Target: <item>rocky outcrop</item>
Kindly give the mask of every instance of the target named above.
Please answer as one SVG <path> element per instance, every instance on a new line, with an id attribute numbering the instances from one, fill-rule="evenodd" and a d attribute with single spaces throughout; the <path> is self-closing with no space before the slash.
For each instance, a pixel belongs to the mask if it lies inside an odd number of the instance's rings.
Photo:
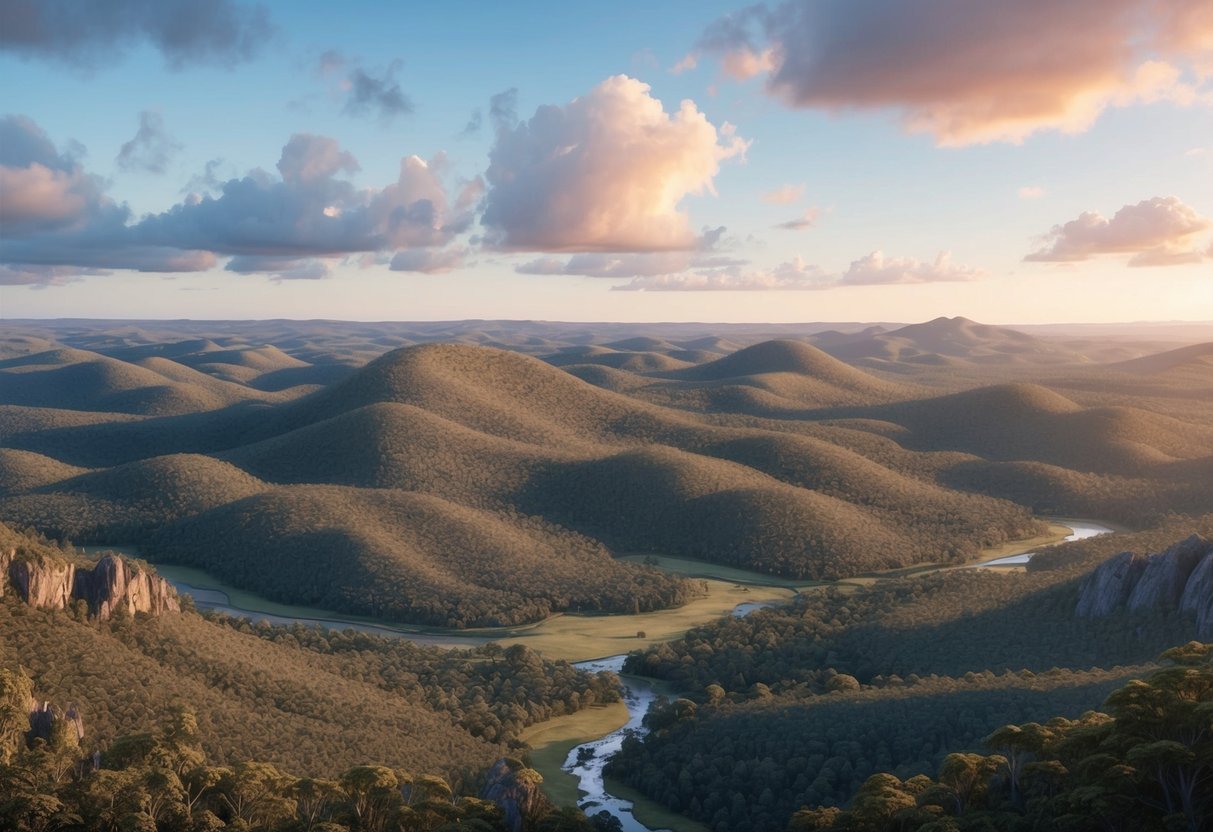
<path id="1" fill-rule="evenodd" d="M 176 592 L 166 580 L 134 566 L 129 562 L 117 556 L 104 555 L 92 570 L 82 570 L 78 572 L 74 591 L 75 597 L 84 599 L 89 605 L 90 613 L 105 621 L 120 607 L 124 607 L 130 614 L 140 612 L 158 615 L 171 611 L 180 612 L 180 606 Z"/>
<path id="2" fill-rule="evenodd" d="M 1196 534 L 1160 553 L 1149 558 L 1144 572 L 1134 588 L 1128 602 L 1128 609 L 1135 610 L 1157 607 L 1172 609 L 1179 605 L 1189 577 L 1211 547 L 1209 541 Z"/>
<path id="3" fill-rule="evenodd" d="M 1105 616 L 1127 603 L 1138 581 L 1147 568 L 1147 559 L 1131 552 L 1122 552 L 1097 567 L 1083 582 L 1076 611 L 1077 617 L 1100 617 Z"/>
<path id="4" fill-rule="evenodd" d="M 92 568 L 77 566 L 71 563 L 44 556 L 23 557 L 14 549 L 0 551 L 0 597 L 7 591 L 12 591 L 31 606 L 42 609 L 66 609 L 78 599 L 86 602 L 90 615 L 106 621 L 120 608 L 132 614 L 140 612 L 154 615 L 181 611 L 177 593 L 167 581 L 116 555 L 103 555 Z"/>
<path id="5" fill-rule="evenodd" d="M 1102 617 L 1123 609 L 1131 611 L 1154 609 L 1179 610 L 1193 614 L 1197 622 L 1197 638 L 1213 639 L 1213 543 L 1199 535 L 1193 535 L 1161 553 L 1145 557 L 1128 552 L 1117 555 L 1101 564 L 1081 584 L 1075 614 L 1079 617 Z"/>
<path id="6" fill-rule="evenodd" d="M 1180 601 L 1180 609 L 1195 614 L 1197 619 L 1198 637 L 1204 640 L 1213 640 L 1213 551 L 1209 551 L 1203 558 L 1189 577 Z"/>
<path id="7" fill-rule="evenodd" d="M 49 702 L 40 702 L 34 699 L 31 703 L 29 718 L 30 729 L 26 734 L 27 746 L 32 748 L 38 739 L 51 742 L 57 724 L 64 723 L 68 726 L 68 730 L 78 745 L 84 736 L 83 720 L 76 705 L 71 703 L 66 711 L 61 711 Z"/>

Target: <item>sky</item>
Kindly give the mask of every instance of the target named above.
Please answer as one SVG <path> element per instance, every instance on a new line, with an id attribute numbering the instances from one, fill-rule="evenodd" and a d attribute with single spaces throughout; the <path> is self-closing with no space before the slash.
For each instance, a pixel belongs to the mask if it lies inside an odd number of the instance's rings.
<path id="1" fill-rule="evenodd" d="M 792 0 L 749 6 L 725 0 L 642 2 L 251 3 L 240 0 L 0 0 L 0 317 L 420 320 L 484 318 L 584 321 L 914 321 L 955 314 L 991 323 L 1213 320 L 1213 0 Z"/>

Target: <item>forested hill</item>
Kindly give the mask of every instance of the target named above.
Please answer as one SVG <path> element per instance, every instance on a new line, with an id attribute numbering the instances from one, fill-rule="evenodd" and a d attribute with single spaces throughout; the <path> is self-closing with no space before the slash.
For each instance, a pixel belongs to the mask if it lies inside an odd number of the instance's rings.
<path id="1" fill-rule="evenodd" d="M 653 732 L 642 741 L 628 741 L 609 773 L 716 830 L 781 829 L 798 805 L 847 807 L 870 776 L 886 771 L 903 782 L 923 773 L 934 776 L 950 752 L 982 752 L 982 739 L 1007 722 L 1047 722 L 1053 717 L 1078 718 L 1131 678 L 1148 675 L 1158 654 L 1197 636 L 1197 611 L 1170 604 L 1118 608 L 1103 617 L 1078 616 L 1078 602 L 1089 577 L 1121 552 L 1161 553 L 1193 532 L 1213 533 L 1213 515 L 1196 519 L 1178 518 L 1151 532 L 1110 535 L 1062 545 L 1038 557 L 1030 571 L 957 570 L 881 582 L 867 588 L 805 593 L 798 603 L 696 628 L 681 639 L 632 655 L 626 669 L 668 679 L 688 697 L 651 716 Z"/>
<path id="2" fill-rule="evenodd" d="M 270 762 L 301 775 L 331 777 L 368 759 L 394 767 L 440 774 L 457 784 L 478 777 L 492 762 L 513 749 L 517 735 L 527 725 L 619 697 L 611 679 L 581 672 L 568 664 L 547 662 L 527 648 L 445 651 L 363 633 L 254 626 L 245 621 L 190 612 L 157 616 L 122 612 L 103 622 L 81 607 L 37 610 L 12 593 L 0 598 L 0 668 L 28 673 L 40 696 L 63 707 L 76 702 L 86 729 L 85 750 L 104 749 L 119 736 L 147 731 L 184 702 L 198 713 L 198 741 L 214 762 L 255 759 Z M 0 536 L 41 557 L 63 559 L 76 556 L 0 526 Z"/>

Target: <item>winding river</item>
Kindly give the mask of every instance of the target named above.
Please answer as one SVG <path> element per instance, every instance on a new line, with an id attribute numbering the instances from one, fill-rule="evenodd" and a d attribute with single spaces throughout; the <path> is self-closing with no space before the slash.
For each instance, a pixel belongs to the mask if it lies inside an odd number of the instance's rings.
<path id="1" fill-rule="evenodd" d="M 1061 542 L 1067 542 L 1085 539 L 1114 532 L 1112 528 L 1094 521 L 1081 519 L 1056 518 L 1056 522 L 1071 529 L 1071 534 L 1067 535 Z M 975 568 L 1005 566 L 1014 566 L 1026 564 L 1037 552 L 1031 551 L 972 564 L 970 568 Z"/>
<path id="2" fill-rule="evenodd" d="M 642 722 L 658 695 L 650 683 L 641 677 L 623 676 L 622 681 L 629 720 L 625 726 L 605 736 L 572 748 L 562 768 L 578 779 L 580 790 L 585 793 L 578 805 L 590 815 L 604 810 L 620 820 L 624 832 L 665 832 L 646 827 L 634 817 L 632 802 L 612 795 L 606 791 L 603 770 L 610 757 L 619 751 L 628 732 L 643 733 Z M 419 644 L 447 647 L 471 647 L 493 640 L 490 636 L 448 636 L 414 632 L 353 620 L 328 617 L 321 611 L 315 611 L 315 617 L 303 617 L 246 609 L 235 605 L 228 593 L 219 589 L 195 585 L 209 578 L 201 571 L 159 564 L 156 569 L 181 593 L 191 595 L 198 609 L 221 611 L 233 616 L 283 625 L 301 624 L 336 629 L 350 629 L 407 639 Z M 1113 532 L 1112 528 L 1094 521 L 1080 519 L 1054 518 L 1072 531 L 1061 543 Z M 576 667 L 593 672 L 608 671 L 621 672 L 626 655 L 622 654 L 575 663 Z M 971 564 L 967 568 L 1014 566 L 1027 563 L 1037 552 L 1032 551 Z M 746 602 L 735 607 L 731 614 L 741 617 L 776 602 Z M 87 551 L 117 551 L 137 557 L 135 549 L 116 546 L 104 547 L 83 547 Z"/>

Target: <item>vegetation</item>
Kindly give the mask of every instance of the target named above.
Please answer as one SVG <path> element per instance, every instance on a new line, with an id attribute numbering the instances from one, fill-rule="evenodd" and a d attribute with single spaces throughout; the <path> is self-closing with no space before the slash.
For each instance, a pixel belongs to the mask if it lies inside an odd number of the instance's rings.
<path id="1" fill-rule="evenodd" d="M 423 832 L 457 828 L 494 832 L 608 832 L 619 827 L 607 817 L 592 821 L 574 809 L 557 809 L 533 787 L 543 778 L 517 760 L 504 760 L 493 769 L 500 781 L 484 792 L 507 797 L 496 802 L 473 795 L 459 795 L 445 777 L 370 764 L 354 765 L 332 778 L 300 777 L 273 764 L 243 760 L 218 766 L 208 759 L 200 737 L 197 714 L 189 708 L 176 708 L 156 729 L 116 739 L 105 753 L 91 759 L 71 725 L 60 719 L 46 736 L 25 736 L 20 699 L 28 703 L 32 682 L 22 674 L 0 670 L 0 823 L 5 828 L 25 830 L 139 830 L 171 832 L 202 830 L 337 830 Z"/>
<path id="2" fill-rule="evenodd" d="M 1203 830 L 1213 821 L 1213 737 L 1208 728 L 1213 702 L 1213 645 L 1193 642 L 1162 654 L 1170 666 L 1118 689 L 1105 700 L 1106 713 L 1087 712 L 1077 719 L 1056 717 L 1045 722 L 1003 726 L 986 737 L 983 745 L 994 754 L 952 753 L 943 760 L 935 777 L 916 776 L 905 780 L 890 774 L 872 775 L 857 792 L 849 808 L 803 808 L 793 815 L 788 832 L 816 830 L 935 830 L 1052 828 L 1070 830 Z"/>
<path id="3" fill-rule="evenodd" d="M 1153 658 L 1172 644 L 1184 642 L 1196 631 L 1194 616 L 1160 608 L 1095 619 L 1074 619 L 1080 579 L 1100 561 L 1122 550 L 1160 551 L 1195 528 L 1206 533 L 1213 527 L 1213 516 L 1194 521 L 1178 518 L 1151 532 L 1110 535 L 1062 545 L 1036 557 L 1029 572 L 1007 574 L 965 569 L 883 581 L 850 590 L 807 590 L 796 603 L 719 621 L 689 631 L 684 638 L 632 654 L 624 669 L 668 680 L 686 696 L 650 713 L 648 737 L 630 740 L 610 765 L 610 773 L 665 805 L 719 829 L 779 829 L 798 804 L 846 807 L 869 778 L 883 771 L 903 782 L 937 771 L 949 754 L 978 752 L 983 738 L 1009 721 L 1043 723 L 1056 716 L 1074 719 L 1099 704 L 1118 685 L 1149 670 Z"/>

